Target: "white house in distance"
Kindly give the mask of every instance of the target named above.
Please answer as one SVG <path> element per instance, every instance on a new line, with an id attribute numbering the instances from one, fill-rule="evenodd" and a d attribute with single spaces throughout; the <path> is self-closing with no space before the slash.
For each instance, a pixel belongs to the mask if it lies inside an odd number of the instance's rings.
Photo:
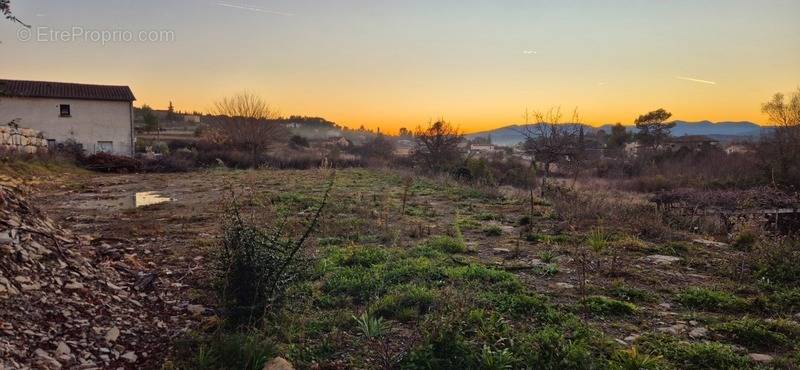
<path id="1" fill-rule="evenodd" d="M 0 125 L 15 121 L 20 128 L 29 128 L 41 131 L 50 146 L 54 146 L 69 140 L 73 140 L 82 146 L 87 153 L 107 152 L 118 155 L 130 156 L 134 155 L 133 102 L 135 98 L 129 86 L 114 86 L 32 81 L 10 80 L 0 79 Z"/>

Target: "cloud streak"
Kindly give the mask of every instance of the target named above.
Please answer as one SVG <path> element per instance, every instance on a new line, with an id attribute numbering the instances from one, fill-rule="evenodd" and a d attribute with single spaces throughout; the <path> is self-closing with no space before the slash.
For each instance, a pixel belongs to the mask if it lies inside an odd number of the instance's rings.
<path id="1" fill-rule="evenodd" d="M 266 10 L 254 7 L 248 6 L 238 5 L 220 2 L 215 5 L 219 6 L 229 8 L 242 10 L 267 14 L 283 16 L 293 16 L 293 14 L 291 13 L 275 11 Z"/>
<path id="2" fill-rule="evenodd" d="M 711 81 L 705 80 L 688 77 L 677 76 L 674 78 L 681 80 L 698 83 L 713 85 L 715 85 L 718 83 Z"/>
<path id="3" fill-rule="evenodd" d="M 528 55 L 532 55 L 537 54 L 537 51 L 533 50 L 525 50 L 524 49 L 523 54 Z"/>

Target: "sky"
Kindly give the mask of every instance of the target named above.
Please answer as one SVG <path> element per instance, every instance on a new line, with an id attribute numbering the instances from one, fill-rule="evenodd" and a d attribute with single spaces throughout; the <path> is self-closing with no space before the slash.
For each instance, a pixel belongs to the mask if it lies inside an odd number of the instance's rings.
<path id="1" fill-rule="evenodd" d="M 215 101 L 245 90 L 260 95 L 283 115 L 321 116 L 346 126 L 376 128 L 390 132 L 444 118 L 468 133 L 522 122 L 525 110 L 578 109 L 584 124 L 630 123 L 640 114 L 663 107 L 680 120 L 749 121 L 768 123 L 759 106 L 777 92 L 791 92 L 800 86 L 800 0 L 595 0 L 591 1 L 439 0 L 11 0 L 13 13 L 33 27 L 27 32 L 9 21 L 0 21 L 0 78 L 126 85 L 132 88 L 139 104 L 165 108 L 171 100 L 178 111 L 210 111 Z"/>

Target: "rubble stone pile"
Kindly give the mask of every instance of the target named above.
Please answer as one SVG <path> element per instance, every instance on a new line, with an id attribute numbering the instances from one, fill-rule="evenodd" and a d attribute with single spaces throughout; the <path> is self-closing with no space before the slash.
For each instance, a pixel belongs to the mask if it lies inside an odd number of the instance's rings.
<path id="1" fill-rule="evenodd" d="M 42 133 L 36 130 L 24 128 L 18 128 L 14 126 L 0 126 L 0 151 L 16 151 L 31 154 L 39 152 L 47 152 L 48 148 L 47 140 L 43 137 Z"/>
<path id="2" fill-rule="evenodd" d="M 185 321 L 179 307 L 162 292 L 158 292 L 159 280 L 155 273 L 139 270 L 145 268 L 124 251 L 85 236 L 75 235 L 57 225 L 24 198 L 20 191 L 0 185 L 0 369 L 119 368 L 156 368 L 154 352 L 164 351 L 175 328 Z"/>

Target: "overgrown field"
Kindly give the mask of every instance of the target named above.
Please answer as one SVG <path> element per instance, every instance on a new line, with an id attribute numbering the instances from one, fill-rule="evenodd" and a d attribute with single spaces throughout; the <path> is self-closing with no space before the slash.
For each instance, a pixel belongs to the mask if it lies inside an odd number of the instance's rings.
<path id="1" fill-rule="evenodd" d="M 800 289 L 794 287 L 800 268 L 792 240 L 769 239 L 743 231 L 730 236 L 729 244 L 709 243 L 699 230 L 659 216 L 644 198 L 624 193 L 556 192 L 547 197 L 530 199 L 524 190 L 471 188 L 446 179 L 430 179 L 386 170 L 338 170 L 328 202 L 311 240 L 303 247 L 296 282 L 289 285 L 282 306 L 267 310 L 255 325 L 233 325 L 234 313 L 219 298 L 218 256 L 231 204 L 235 204 L 246 223 L 262 229 L 280 228 L 285 235 L 299 235 L 318 206 L 332 172 L 324 170 L 292 171 L 212 171 L 183 174 L 135 175 L 100 175 L 43 189 L 40 197 L 60 220 L 80 231 L 129 241 L 126 252 L 163 277 L 163 289 L 180 289 L 186 302 L 207 308 L 197 325 L 172 343 L 172 355 L 164 361 L 164 368 L 199 369 L 259 369 L 273 356 L 282 356 L 299 368 L 336 369 L 398 368 L 411 369 L 690 369 L 796 368 L 800 363 L 800 326 L 795 315 L 800 311 Z M 118 199 L 133 192 L 154 190 L 176 199 L 172 203 L 127 210 L 117 209 Z"/>

